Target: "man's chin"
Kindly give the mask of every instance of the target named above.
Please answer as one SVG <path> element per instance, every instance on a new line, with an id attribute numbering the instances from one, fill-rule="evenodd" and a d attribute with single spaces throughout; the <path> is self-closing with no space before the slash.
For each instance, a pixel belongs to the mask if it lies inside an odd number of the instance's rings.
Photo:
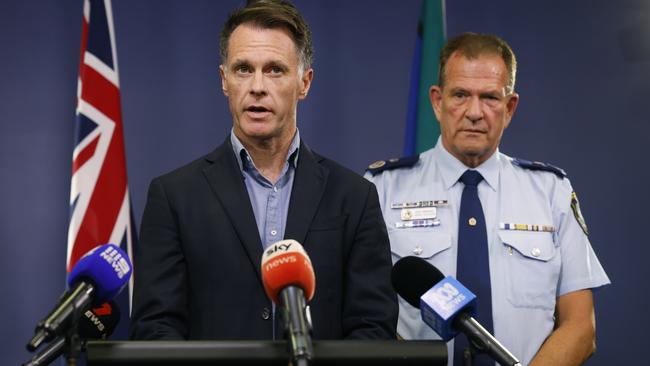
<path id="1" fill-rule="evenodd" d="M 291 129 L 290 125 L 285 125 L 277 121 L 273 120 L 258 121 L 250 120 L 243 120 L 236 128 L 236 136 L 243 135 L 245 139 L 261 141 L 272 140 L 286 135 Z"/>
<path id="2" fill-rule="evenodd" d="M 261 141 L 268 140 L 272 139 L 275 135 L 270 133 L 266 131 L 250 131 L 244 133 L 247 138 Z"/>
<path id="3" fill-rule="evenodd" d="M 245 137 L 245 138 L 249 140 L 264 141 L 271 140 L 279 136 L 280 134 L 278 130 L 268 128 L 270 126 L 265 126 L 266 128 L 245 128 L 240 131 Z"/>
<path id="4" fill-rule="evenodd" d="M 489 158 L 496 149 L 494 150 L 484 147 L 468 147 L 460 150 L 460 154 L 464 157 L 466 161 L 471 161 L 475 164 L 481 164 Z"/>
<path id="5" fill-rule="evenodd" d="M 483 143 L 479 143 L 475 144 L 471 143 L 464 143 L 462 144 L 457 144 L 452 146 L 451 149 L 457 157 L 460 156 L 470 159 L 474 159 L 483 157 L 491 151 L 490 147 Z"/>
<path id="6" fill-rule="evenodd" d="M 485 154 L 491 150 L 490 146 L 485 141 L 481 141 L 472 139 L 473 140 L 466 140 L 457 145 L 457 148 L 463 155 L 468 156 L 479 157 Z"/>
<path id="7" fill-rule="evenodd" d="M 266 137 L 270 137 L 275 132 L 271 125 L 272 123 L 266 119 L 262 121 L 247 121 L 241 125 L 241 132 L 247 136 L 252 137 L 257 137 L 261 138 Z"/>

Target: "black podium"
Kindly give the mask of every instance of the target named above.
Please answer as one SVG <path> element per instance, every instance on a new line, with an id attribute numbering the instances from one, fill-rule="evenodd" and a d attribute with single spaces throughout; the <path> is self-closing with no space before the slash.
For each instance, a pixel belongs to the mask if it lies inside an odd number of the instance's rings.
<path id="1" fill-rule="evenodd" d="M 287 365 L 290 360 L 286 341 L 106 341 L 89 341 L 86 346 L 87 366 L 163 365 L 165 366 L 178 365 Z M 446 344 L 440 341 L 313 341 L 314 357 L 310 364 L 317 365 L 365 364 L 372 365 L 426 365 L 431 366 L 447 364 L 447 351 Z"/>

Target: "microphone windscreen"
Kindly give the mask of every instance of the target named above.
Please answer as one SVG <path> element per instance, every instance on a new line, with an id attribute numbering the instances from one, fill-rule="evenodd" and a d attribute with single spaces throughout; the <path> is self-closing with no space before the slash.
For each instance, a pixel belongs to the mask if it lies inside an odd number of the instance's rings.
<path id="1" fill-rule="evenodd" d="M 437 283 L 444 279 L 444 275 L 434 266 L 422 259 L 414 256 L 408 256 L 402 258 L 395 263 L 392 269 L 391 278 L 393 287 L 398 294 L 411 305 L 420 309 L 420 297 Z"/>
<path id="2" fill-rule="evenodd" d="M 123 287 L 127 284 L 132 271 L 132 265 L 127 255 L 117 246 L 113 244 L 106 244 L 97 247 L 85 254 L 75 265 L 68 277 L 68 282 L 69 288 L 72 288 L 78 283 L 82 281 L 89 281 L 95 286 L 94 304 L 100 304 L 111 299 L 121 291 Z"/>
<path id="3" fill-rule="evenodd" d="M 312 265 L 310 259 L 302 246 L 296 240 L 283 240 L 273 244 L 266 248 L 262 257 L 261 271 L 265 292 L 270 299 L 277 304 L 279 304 L 279 294 L 281 290 L 289 286 L 295 286 L 301 288 L 305 295 L 306 300 L 309 301 L 313 298 L 315 290 L 315 277 Z"/>
<path id="4" fill-rule="evenodd" d="M 96 308 L 89 309 L 84 312 L 78 323 L 78 332 L 81 339 L 105 339 L 113 333 L 120 319 L 120 310 L 117 304 L 113 301 L 109 301 Z"/>

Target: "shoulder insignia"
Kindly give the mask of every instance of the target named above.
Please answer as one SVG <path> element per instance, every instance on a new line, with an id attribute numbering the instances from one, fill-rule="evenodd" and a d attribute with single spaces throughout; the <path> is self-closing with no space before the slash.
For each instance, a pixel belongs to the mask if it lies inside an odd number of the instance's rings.
<path id="1" fill-rule="evenodd" d="M 571 207 L 575 217 L 578 223 L 585 234 L 586 235 L 588 235 L 588 229 L 585 221 L 580 209 L 579 203 L 577 195 L 574 190 L 571 195 Z"/>
<path id="2" fill-rule="evenodd" d="M 535 161 L 531 161 L 517 158 L 513 158 L 512 161 L 514 164 L 522 168 L 532 170 L 545 171 L 553 173 L 561 179 L 565 178 L 567 176 L 566 172 L 562 169 L 553 165 L 541 162 Z"/>
<path id="3" fill-rule="evenodd" d="M 373 163 L 369 165 L 366 171 L 371 173 L 373 176 L 378 174 L 384 171 L 399 168 L 406 167 L 410 167 L 419 161 L 419 154 L 406 157 L 398 158 L 394 158 L 387 160 L 380 160 Z"/>

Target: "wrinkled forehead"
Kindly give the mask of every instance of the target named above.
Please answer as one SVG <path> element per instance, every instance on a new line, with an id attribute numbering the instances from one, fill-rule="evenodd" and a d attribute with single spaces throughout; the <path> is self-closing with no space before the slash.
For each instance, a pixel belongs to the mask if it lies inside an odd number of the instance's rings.
<path id="1" fill-rule="evenodd" d="M 474 57 L 467 57 L 460 53 L 454 53 L 449 59 L 445 68 L 445 81 L 446 87 L 451 87 L 455 84 L 467 82 L 471 82 L 489 85 L 500 88 L 506 87 L 508 75 L 505 63 L 499 55 L 493 54 L 485 54 Z"/>

